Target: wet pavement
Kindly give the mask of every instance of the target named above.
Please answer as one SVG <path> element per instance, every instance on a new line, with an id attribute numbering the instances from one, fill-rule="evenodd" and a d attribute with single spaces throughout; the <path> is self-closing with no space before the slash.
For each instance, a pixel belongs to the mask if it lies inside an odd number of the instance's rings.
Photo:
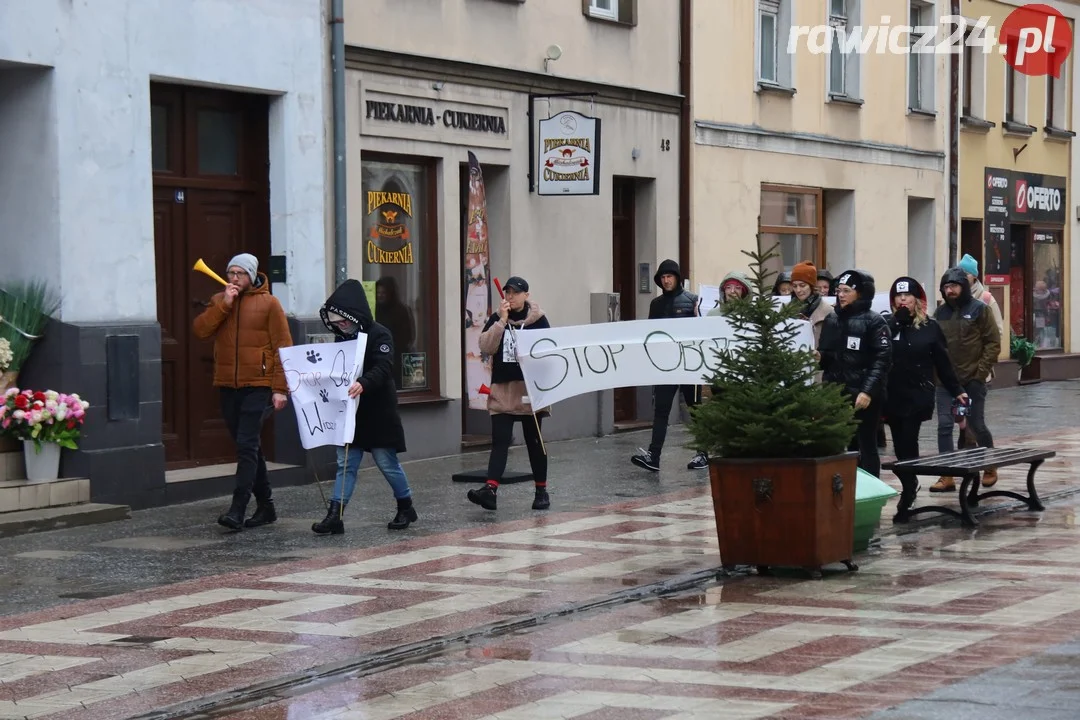
<path id="1" fill-rule="evenodd" d="M 365 471 L 343 536 L 316 538 L 307 528 L 321 513 L 315 487 L 283 489 L 276 494 L 282 519 L 275 526 L 230 534 L 212 524 L 224 500 L 137 512 L 127 522 L 0 539 L 0 718 L 407 718 L 541 718 L 849 718 L 1078 717 L 1075 685 L 1080 619 L 1076 468 L 1080 465 L 1080 383 L 1045 384 L 993 392 L 988 414 L 998 444 L 1050 447 L 1060 453 L 1038 473 L 1046 512 L 1018 511 L 1010 500 L 986 501 L 977 530 L 938 518 L 893 528 L 886 508 L 880 543 L 858 559 L 858 573 L 834 572 L 815 582 L 800 575 L 715 577 L 720 564 L 706 473 L 687 471 L 682 430 L 671 433 L 661 475 L 647 474 L 626 462 L 648 433 L 550 444 L 552 510 L 531 511 L 531 483 L 503 486 L 497 513 L 484 512 L 463 499 L 469 484 L 450 482 L 451 472 L 484 466 L 485 454 L 408 464 L 421 522 L 403 533 L 385 530 L 394 504 L 378 472 Z M 1024 472 L 1004 468 L 999 487 L 1020 490 Z M 935 449 L 932 425 L 924 429 L 924 453 Z M 524 452 L 514 449 L 510 467 L 525 467 Z"/>

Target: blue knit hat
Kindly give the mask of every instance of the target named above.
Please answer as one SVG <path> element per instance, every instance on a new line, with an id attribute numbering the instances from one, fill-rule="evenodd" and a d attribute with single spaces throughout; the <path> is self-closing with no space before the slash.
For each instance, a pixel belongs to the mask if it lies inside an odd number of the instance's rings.
<path id="1" fill-rule="evenodd" d="M 965 254 L 958 264 L 958 267 L 970 275 L 977 277 L 979 276 L 979 268 L 977 260 L 969 254 Z"/>

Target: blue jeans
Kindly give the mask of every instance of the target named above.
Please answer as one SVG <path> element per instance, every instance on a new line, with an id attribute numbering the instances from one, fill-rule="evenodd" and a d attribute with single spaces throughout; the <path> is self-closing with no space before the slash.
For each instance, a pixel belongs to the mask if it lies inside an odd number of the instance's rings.
<path id="1" fill-rule="evenodd" d="M 349 447 L 347 463 L 344 446 L 336 449 L 338 467 L 331 500 L 347 505 L 351 498 L 356 485 L 358 472 L 364 456 L 364 449 Z M 412 496 L 405 473 L 398 459 L 396 450 L 388 448 L 376 448 L 371 451 L 374 461 L 393 490 L 396 499 L 404 499 Z"/>

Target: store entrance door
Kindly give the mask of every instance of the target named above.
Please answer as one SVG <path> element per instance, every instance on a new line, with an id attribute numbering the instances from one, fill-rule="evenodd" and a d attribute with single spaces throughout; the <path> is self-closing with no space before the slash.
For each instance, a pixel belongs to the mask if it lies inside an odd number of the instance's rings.
<path id="1" fill-rule="evenodd" d="M 1028 289 L 1027 274 L 1030 225 L 1012 223 L 1009 228 L 1010 250 L 1010 291 L 1009 323 L 1012 333 L 1025 338 L 1029 337 L 1029 329 L 1027 306 Z"/>

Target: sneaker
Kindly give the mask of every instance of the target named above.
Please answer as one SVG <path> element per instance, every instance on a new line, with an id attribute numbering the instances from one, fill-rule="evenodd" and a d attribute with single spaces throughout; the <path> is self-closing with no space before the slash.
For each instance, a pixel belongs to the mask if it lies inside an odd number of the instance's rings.
<path id="1" fill-rule="evenodd" d="M 650 451 L 639 448 L 639 454 L 633 455 L 630 461 L 635 465 L 654 472 L 658 472 L 660 468 L 659 465 L 659 456 L 654 454 Z"/>
<path id="2" fill-rule="evenodd" d="M 705 453 L 699 452 L 693 457 L 687 465 L 687 469 L 692 470 L 699 470 L 708 468 L 709 461 L 707 456 Z"/>
<path id="3" fill-rule="evenodd" d="M 949 476 L 941 476 L 939 480 L 930 487 L 930 492 L 934 493 L 951 492 L 955 491 L 956 488 L 954 478 Z"/>
<path id="4" fill-rule="evenodd" d="M 989 469 L 984 472 L 981 482 L 982 486 L 988 488 L 994 486 L 998 481 L 998 474 L 996 469 Z"/>
<path id="5" fill-rule="evenodd" d="M 485 484 L 483 488 L 469 490 L 467 494 L 468 500 L 478 505 L 487 510 L 497 510 L 497 498 L 496 491 L 489 485 Z"/>
<path id="6" fill-rule="evenodd" d="M 546 489 L 538 489 L 537 488 L 532 506 L 532 510 L 547 510 L 550 506 L 550 500 Z"/>

